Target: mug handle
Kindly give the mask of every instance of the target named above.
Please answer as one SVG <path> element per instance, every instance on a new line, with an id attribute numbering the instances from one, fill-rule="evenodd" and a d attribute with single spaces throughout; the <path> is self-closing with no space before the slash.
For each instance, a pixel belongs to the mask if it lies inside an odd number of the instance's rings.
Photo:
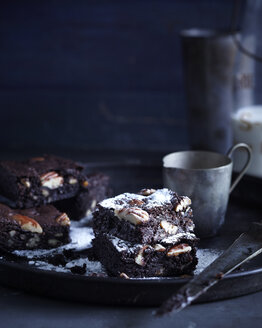
<path id="1" fill-rule="evenodd" d="M 226 155 L 231 159 L 234 152 L 238 149 L 243 148 L 245 151 L 246 149 L 247 155 L 248 155 L 247 160 L 244 166 L 232 184 L 230 188 L 229 194 L 230 193 L 231 193 L 239 182 L 247 170 L 250 164 L 252 154 L 252 150 L 250 146 L 244 143 L 238 143 L 230 148 L 227 153 Z"/>

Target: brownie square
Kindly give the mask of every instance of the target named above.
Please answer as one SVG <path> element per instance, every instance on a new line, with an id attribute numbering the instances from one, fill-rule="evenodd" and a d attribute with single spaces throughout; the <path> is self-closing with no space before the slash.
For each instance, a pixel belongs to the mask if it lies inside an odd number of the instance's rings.
<path id="1" fill-rule="evenodd" d="M 92 241 L 95 255 L 105 267 L 109 275 L 116 276 L 131 277 L 174 276 L 191 273 L 195 268 L 197 263 L 196 250 L 197 238 L 193 232 L 194 228 L 192 217 L 191 200 L 185 196 L 180 196 L 173 191 L 164 188 L 159 190 L 149 189 L 143 189 L 139 194 L 125 193 L 112 198 L 107 199 L 99 203 L 95 212 L 93 224 L 95 237 Z"/>
<path id="2" fill-rule="evenodd" d="M 132 243 L 151 244 L 156 243 L 164 238 L 178 233 L 193 232 L 194 226 L 192 219 L 192 210 L 190 206 L 191 202 L 189 198 L 185 196 L 179 196 L 174 192 L 165 188 L 157 190 L 151 189 L 142 190 L 139 194 L 125 193 L 112 198 L 107 199 L 99 203 L 94 214 L 93 225 L 95 234 L 106 233 L 128 241 Z"/>
<path id="3" fill-rule="evenodd" d="M 95 173 L 86 175 L 86 180 L 88 183 L 85 189 L 80 190 L 76 196 L 72 198 L 59 201 L 53 204 L 61 211 L 67 213 L 71 220 L 79 220 L 84 217 L 90 215 L 95 208 L 97 203 L 101 201 L 110 196 L 111 190 L 109 187 L 109 177 L 101 173 Z"/>
<path id="4" fill-rule="evenodd" d="M 9 251 L 11 250 L 26 249 L 49 248 L 57 247 L 70 242 L 69 232 L 70 220 L 66 214 L 59 212 L 53 205 L 46 205 L 36 208 L 25 209 L 21 210 L 17 209 L 12 209 L 6 205 L 0 204 L 0 249 Z"/>
<path id="5" fill-rule="evenodd" d="M 120 239 L 108 234 L 102 233 L 97 235 L 93 242 L 93 248 L 100 261 L 105 267 L 109 276 L 132 277 L 159 277 L 176 276 L 184 274 L 190 274 L 195 268 L 197 263 L 196 252 L 196 246 L 197 239 L 193 233 L 185 233 L 177 234 L 177 237 L 163 239 L 160 243 L 152 245 L 134 244 Z"/>
<path id="6" fill-rule="evenodd" d="M 32 158 L 24 161 L 4 161 L 0 162 L 0 193 L 5 197 L 13 201 L 15 205 L 13 206 L 20 208 L 27 208 L 34 207 L 67 198 L 73 197 L 78 193 L 81 188 L 85 188 L 86 184 L 87 184 L 85 176 L 83 173 L 83 167 L 70 160 L 50 155 L 43 155 L 45 156 Z"/>

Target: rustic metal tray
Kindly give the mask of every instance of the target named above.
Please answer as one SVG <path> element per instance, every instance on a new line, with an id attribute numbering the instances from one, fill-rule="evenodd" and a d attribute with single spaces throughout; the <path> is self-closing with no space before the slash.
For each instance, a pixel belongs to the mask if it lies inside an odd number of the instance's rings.
<path id="1" fill-rule="evenodd" d="M 188 281 L 189 277 L 164 278 L 128 279 L 94 276 L 84 276 L 76 274 L 46 270 L 28 264 L 28 261 L 19 261 L 3 256 L 0 260 L 0 283 L 5 285 L 41 295 L 67 300 L 100 304 L 154 306 L 160 304 L 180 287 Z M 239 234 L 247 229 L 250 223 L 261 219 L 261 208 L 255 203 L 256 197 L 247 197 L 248 194 L 257 192 L 257 188 L 261 188 L 261 181 L 253 178 L 249 180 L 247 176 L 241 187 L 244 192 L 233 194 L 230 200 L 225 224 L 218 236 L 200 241 L 200 250 L 206 250 L 220 252 L 231 244 L 231 243 Z M 150 187 L 157 188 L 162 186 L 162 172 L 161 165 L 143 164 L 138 161 L 121 163 L 117 162 L 106 163 L 100 162 L 86 165 L 88 171 L 98 170 L 110 175 L 115 194 L 127 191 L 136 191 L 144 187 Z M 231 273 L 199 299 L 198 302 L 212 301 L 239 296 L 257 291 L 262 289 L 262 256 L 259 256 L 236 272 Z M 205 253 L 201 252 L 204 257 Z"/>

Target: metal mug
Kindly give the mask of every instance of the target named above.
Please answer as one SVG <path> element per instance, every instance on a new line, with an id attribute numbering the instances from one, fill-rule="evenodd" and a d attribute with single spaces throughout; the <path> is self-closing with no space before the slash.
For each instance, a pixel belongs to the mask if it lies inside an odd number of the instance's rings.
<path id="1" fill-rule="evenodd" d="M 191 198 L 194 217 L 195 228 L 196 234 L 200 237 L 210 237 L 216 235 L 219 229 L 224 223 L 229 196 L 245 173 L 249 165 L 251 159 L 252 151 L 248 145 L 243 143 L 239 143 L 230 148 L 226 155 L 218 153 L 206 151 L 185 151 L 177 152 L 166 155 L 163 159 L 163 170 L 164 186 L 175 191 L 180 195 L 185 195 Z M 231 185 L 231 181 L 233 166 L 232 156 L 235 151 L 242 148 L 247 151 L 247 158 L 244 166 Z"/>

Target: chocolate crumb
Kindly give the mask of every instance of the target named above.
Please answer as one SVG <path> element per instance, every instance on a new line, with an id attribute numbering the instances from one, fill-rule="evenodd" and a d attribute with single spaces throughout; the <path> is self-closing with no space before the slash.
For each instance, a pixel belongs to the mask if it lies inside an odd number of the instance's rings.
<path id="1" fill-rule="evenodd" d="M 70 271 L 74 274 L 79 274 L 81 275 L 86 273 L 86 265 L 84 262 L 83 266 L 79 266 L 77 265 L 70 268 Z"/>

